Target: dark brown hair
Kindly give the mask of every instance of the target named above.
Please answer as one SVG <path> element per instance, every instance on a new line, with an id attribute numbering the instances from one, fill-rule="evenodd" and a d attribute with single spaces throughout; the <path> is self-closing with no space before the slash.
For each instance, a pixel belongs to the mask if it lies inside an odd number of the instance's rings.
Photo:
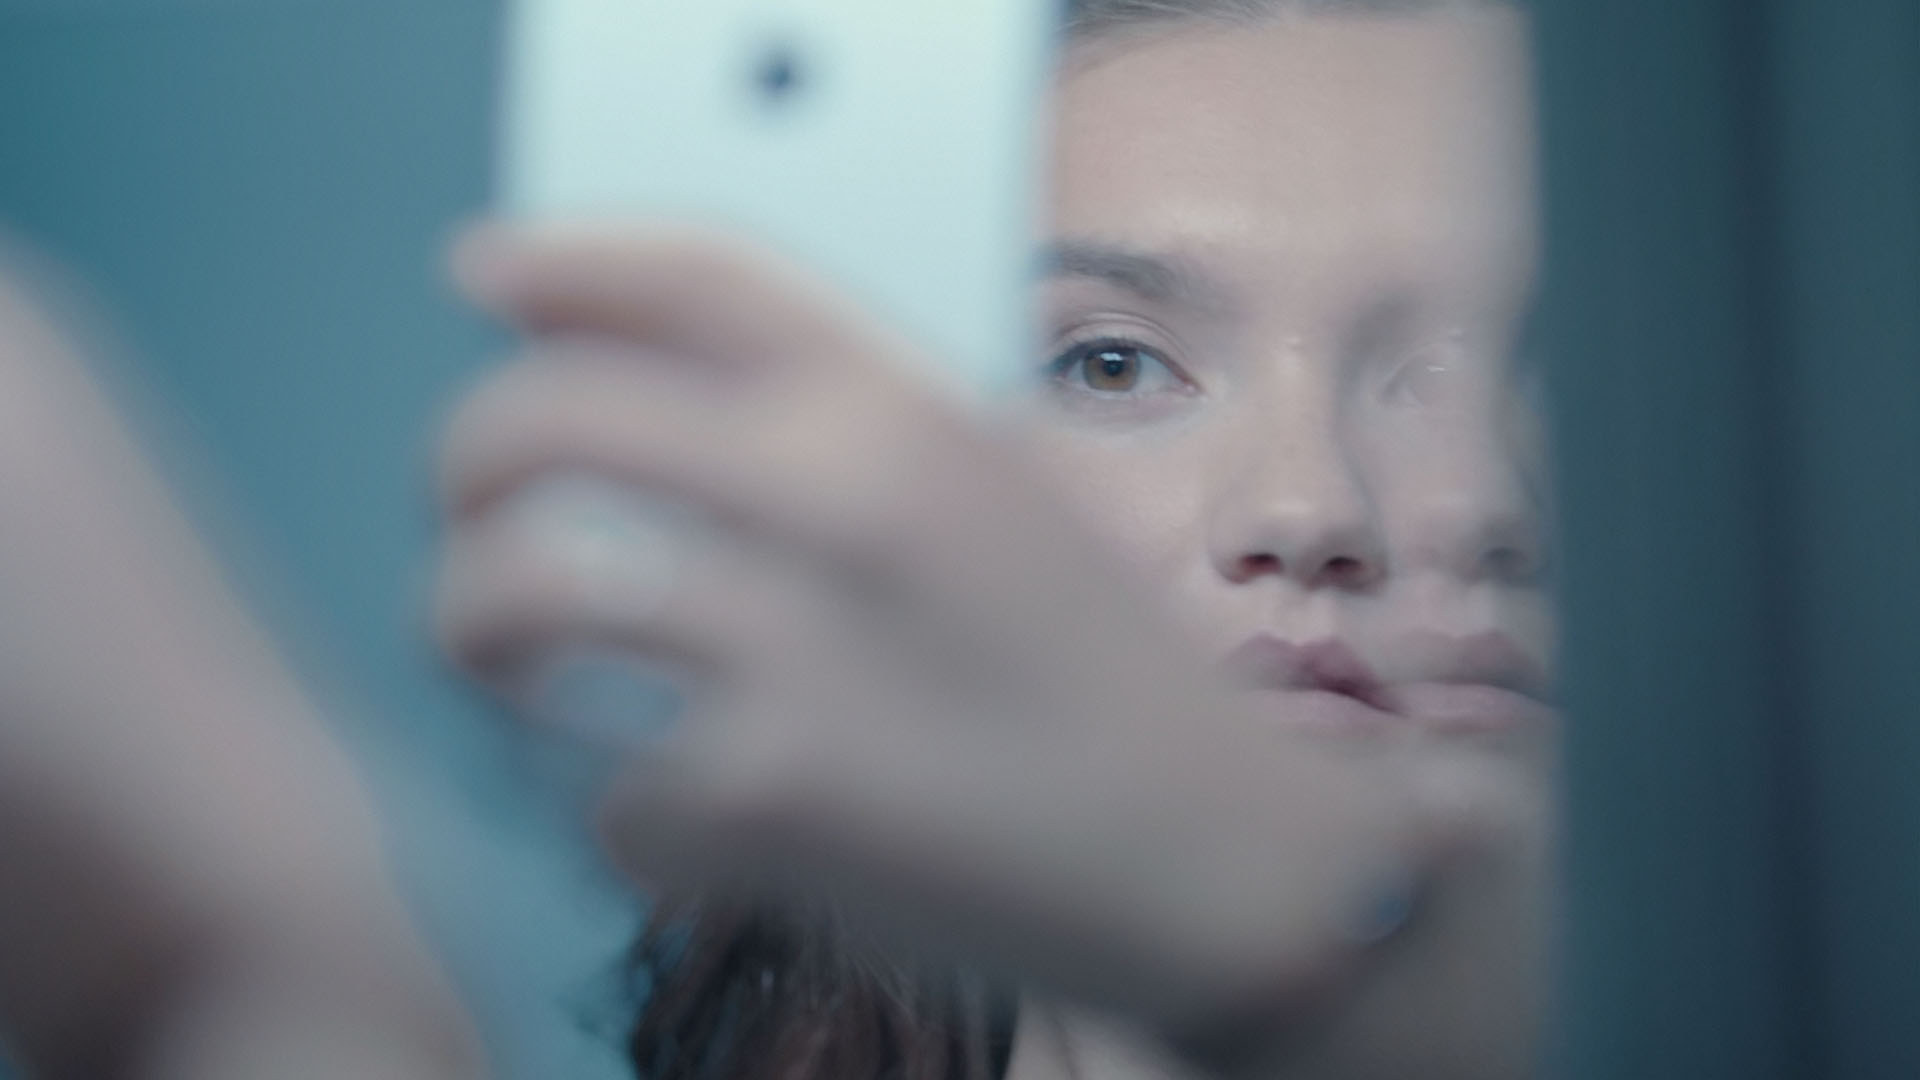
<path id="1" fill-rule="evenodd" d="M 629 1057 L 642 1080 L 992 1080 L 1004 1069 L 1012 1038 L 1011 1002 L 949 966 L 881 955 L 826 915 L 807 917 L 763 904 L 706 899 L 656 908 L 634 953 L 634 963 L 652 982 L 640 1018 L 628 1041 Z"/>
<path id="2" fill-rule="evenodd" d="M 645 987 L 640 1015 L 628 1038 L 629 1056 L 641 1080 L 995 1080 L 1004 1072 L 1013 1034 L 1012 998 L 948 967 L 883 955 L 855 941 L 831 916 L 806 917 L 761 904 L 710 897 L 661 901 L 630 958 Z M 1503 2 L 1499 0 L 1070 0 L 1065 6 L 1065 37 L 1071 43 L 1164 23 L 1204 20 L 1227 23 L 1256 20 L 1282 11 L 1386 13 Z"/>

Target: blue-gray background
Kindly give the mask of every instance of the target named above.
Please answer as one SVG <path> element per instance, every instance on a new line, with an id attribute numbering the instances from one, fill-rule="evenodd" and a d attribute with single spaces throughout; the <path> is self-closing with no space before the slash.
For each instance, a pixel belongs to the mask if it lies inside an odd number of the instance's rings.
<path id="1" fill-rule="evenodd" d="M 588 1029 L 607 1026 L 615 954 L 631 928 L 630 905 L 606 883 L 509 755 L 508 725 L 480 708 L 438 670 L 420 635 L 421 588 L 430 529 L 424 467 L 431 424 L 456 390 L 506 344 L 458 308 L 438 277 L 439 252 L 454 223 L 485 204 L 496 6 L 479 0 L 0 0 L 0 225 L 84 278 L 176 432 L 176 457 L 193 461 L 200 491 L 238 511 L 223 540 L 244 549 L 250 575 L 370 761 L 395 823 L 397 861 L 477 1006 L 508 1078 L 620 1076 L 613 1041 Z"/>
<path id="2" fill-rule="evenodd" d="M 1920 1076 L 1920 822 L 1913 779 L 1920 756 L 1920 559 L 1920 112 L 1920 5 L 1911 0 L 1538 0 L 1552 221 L 1548 303 L 1566 531 L 1572 814 L 1564 1072 L 1576 1078 L 1900 1078 Z M 503 343 L 450 304 L 432 269 L 449 224 L 485 201 L 493 0 L 0 0 L 0 219 L 89 279 L 247 526 L 250 561 L 306 661 L 344 698 L 344 723 L 378 768 L 412 886 L 478 1004 L 507 1076 L 584 1080 L 618 1073 L 607 1041 L 586 1032 L 632 914 L 511 764 L 505 727 L 459 693 L 425 656 L 416 627 L 427 534 L 421 460 L 434 413 Z"/>

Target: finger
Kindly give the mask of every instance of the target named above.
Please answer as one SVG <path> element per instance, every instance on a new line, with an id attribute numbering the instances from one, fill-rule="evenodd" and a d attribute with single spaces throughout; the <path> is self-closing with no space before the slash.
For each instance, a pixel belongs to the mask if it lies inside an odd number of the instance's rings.
<path id="1" fill-rule="evenodd" d="M 454 517 L 470 519 L 538 475 L 559 471 L 598 473 L 687 505 L 764 542 L 795 546 L 837 565 L 850 565 L 899 543 L 931 494 L 914 485 L 915 476 L 926 471 L 916 456 L 941 420 L 890 408 L 857 394 L 843 403 L 772 400 L 736 394 L 691 379 L 651 353 L 626 352 L 621 360 L 567 350 L 540 350 L 534 358 L 503 371 L 469 397 L 452 417 L 442 442 L 441 489 Z"/>
<path id="2" fill-rule="evenodd" d="M 568 224 L 488 224 L 471 231 L 457 244 L 452 260 L 455 280 L 475 302 L 533 333 L 592 331 L 684 353 L 701 361 L 731 365 L 782 364 L 801 367 L 884 368 L 877 358 L 911 353 L 904 340 L 878 326 L 850 300 L 786 260 L 727 236 L 685 225 L 597 222 Z"/>
<path id="3" fill-rule="evenodd" d="M 728 721 L 729 732 L 776 730 L 780 736 L 758 745 L 689 742 L 675 758 L 640 758 L 616 787 L 603 818 L 610 843 L 625 865 L 666 878 L 753 886 L 810 900 L 825 897 L 1023 976 L 1172 1024 L 1188 1012 L 1325 992 L 1341 981 L 1366 943 L 1349 937 L 1355 908 L 1371 902 L 1377 881 L 1428 869 L 1417 820 L 1376 762 L 1331 752 L 1312 739 L 1192 728 L 1151 755 L 1035 741 L 1010 754 L 1006 734 L 978 739 L 958 725 L 871 724 L 836 727 L 802 719 L 797 725 Z M 1175 745 L 1196 741 L 1206 749 L 1196 757 Z"/>
<path id="4" fill-rule="evenodd" d="M 534 476 L 569 467 L 658 486 L 675 474 L 693 473 L 681 483 L 697 487 L 699 461 L 680 448 L 700 437 L 737 446 L 748 406 L 688 377 L 681 358 L 662 352 L 600 340 L 575 339 L 544 344 L 489 375 L 463 398 L 444 426 L 439 443 L 439 487 L 446 511 L 456 517 L 476 516 Z"/>
<path id="5" fill-rule="evenodd" d="M 764 554 L 747 553 L 734 539 L 639 493 L 593 478 L 554 475 L 540 480 L 453 532 L 440 570 L 435 603 L 436 634 L 450 658 L 498 686 L 511 687 L 550 651 L 591 646 L 651 658 L 703 680 L 723 679 L 750 668 L 770 647 L 771 637 L 793 621 L 799 583 Z"/>

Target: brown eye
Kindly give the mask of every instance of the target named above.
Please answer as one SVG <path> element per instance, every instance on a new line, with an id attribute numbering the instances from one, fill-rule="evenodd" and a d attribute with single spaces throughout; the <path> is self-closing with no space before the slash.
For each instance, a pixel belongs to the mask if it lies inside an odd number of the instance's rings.
<path id="1" fill-rule="evenodd" d="M 1052 377 L 1063 389 L 1096 396 L 1136 398 L 1178 392 L 1188 385 L 1175 366 L 1150 347 L 1116 339 L 1103 339 L 1072 346 L 1056 356 L 1049 365 Z"/>
<path id="2" fill-rule="evenodd" d="M 1138 349 L 1119 346 L 1109 346 L 1090 351 L 1081 361 L 1082 374 L 1088 387 L 1097 391 L 1121 393 L 1133 390 L 1140 381 L 1144 361 Z"/>

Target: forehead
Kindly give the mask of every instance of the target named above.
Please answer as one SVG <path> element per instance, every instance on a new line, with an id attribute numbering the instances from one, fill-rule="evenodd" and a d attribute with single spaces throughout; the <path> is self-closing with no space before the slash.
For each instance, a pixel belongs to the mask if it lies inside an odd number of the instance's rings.
<path id="1" fill-rule="evenodd" d="M 1185 23 L 1083 45 L 1066 60 L 1057 84 L 1051 222 L 1058 234 L 1095 237 L 1145 249 L 1285 257 L 1318 265 L 1362 256 L 1459 268 L 1462 259 L 1509 269 L 1532 258 L 1535 203 L 1528 47 L 1524 19 L 1509 10 L 1362 16 L 1299 15 L 1243 27 Z"/>

